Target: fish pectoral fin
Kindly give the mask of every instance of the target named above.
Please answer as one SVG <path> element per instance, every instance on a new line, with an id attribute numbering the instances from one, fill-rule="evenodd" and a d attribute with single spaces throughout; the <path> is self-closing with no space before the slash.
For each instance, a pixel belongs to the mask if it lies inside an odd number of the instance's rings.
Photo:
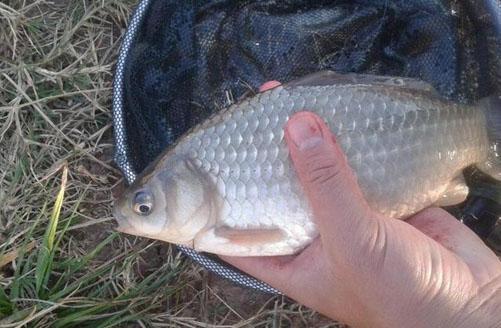
<path id="1" fill-rule="evenodd" d="M 452 180 L 449 184 L 446 190 L 435 203 L 436 206 L 450 206 L 455 205 L 461 203 L 466 200 L 469 192 L 469 188 L 466 184 L 464 177 L 461 175 Z"/>
<path id="2" fill-rule="evenodd" d="M 384 76 L 364 74 L 353 74 L 355 73 L 342 74 L 327 70 L 304 76 L 304 77 L 285 84 L 284 87 L 301 86 L 315 86 L 338 85 L 346 85 L 365 84 L 395 87 L 411 90 L 417 90 L 435 95 L 439 94 L 432 85 L 424 81 L 418 79 L 412 78 L 389 76 Z"/>
<path id="3" fill-rule="evenodd" d="M 279 242 L 286 237 L 286 233 L 282 230 L 277 228 L 269 229 L 241 229 L 224 226 L 209 228 L 198 235 L 197 235 L 194 241 L 194 248 L 199 251 L 202 251 L 221 254 L 240 253 L 248 253 L 249 249 L 258 247 L 261 245 L 275 243 Z"/>
<path id="4" fill-rule="evenodd" d="M 285 233 L 280 229 L 276 228 L 272 229 L 242 229 L 232 228 L 225 226 L 215 228 L 215 234 L 223 238 L 230 240 L 235 243 L 244 244 L 255 244 L 276 242 L 279 241 L 285 237 Z"/>

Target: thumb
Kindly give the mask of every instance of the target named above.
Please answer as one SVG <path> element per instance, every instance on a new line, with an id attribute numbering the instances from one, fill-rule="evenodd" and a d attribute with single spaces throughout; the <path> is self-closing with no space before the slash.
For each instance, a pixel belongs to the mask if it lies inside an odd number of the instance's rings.
<path id="1" fill-rule="evenodd" d="M 379 225 L 377 221 L 370 218 L 376 216 L 370 209 L 359 188 L 355 177 L 342 150 L 336 142 L 335 138 L 326 125 L 317 115 L 309 112 L 300 112 L 291 117 L 286 127 L 285 137 L 288 144 L 292 161 L 296 169 L 298 177 L 310 203 L 323 244 L 328 245 L 338 253 L 366 243 L 360 242 L 370 240 L 376 234 Z"/>

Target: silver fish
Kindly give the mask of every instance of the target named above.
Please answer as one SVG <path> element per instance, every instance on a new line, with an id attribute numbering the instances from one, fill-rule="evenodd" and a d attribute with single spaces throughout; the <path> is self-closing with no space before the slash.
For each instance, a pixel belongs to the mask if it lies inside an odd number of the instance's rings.
<path id="1" fill-rule="evenodd" d="M 414 79 L 353 74 L 343 75 L 330 72 L 320 72 L 256 95 L 218 113 L 189 132 L 148 167 L 115 205 L 115 216 L 119 223 L 119 231 L 189 246 L 199 251 L 238 256 L 266 256 L 292 254 L 308 245 L 318 234 L 306 199 L 293 169 L 284 140 L 284 125 L 293 113 L 305 110 L 314 112 L 324 119 L 335 135 L 356 175 L 361 188 L 372 209 L 389 218 L 404 218 L 434 204 L 454 204 L 464 200 L 468 191 L 461 173 L 465 167 L 477 163 L 499 179 L 497 150 L 500 137 L 500 99 L 493 98 L 476 107 L 456 104 L 442 99 L 430 85 Z"/>

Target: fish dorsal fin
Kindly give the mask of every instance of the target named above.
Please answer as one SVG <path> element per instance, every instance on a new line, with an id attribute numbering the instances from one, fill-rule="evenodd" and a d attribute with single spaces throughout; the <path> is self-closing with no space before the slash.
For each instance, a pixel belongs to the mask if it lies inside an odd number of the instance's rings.
<path id="1" fill-rule="evenodd" d="M 290 82 L 284 85 L 285 87 L 308 86 L 346 85 L 354 85 L 358 84 L 397 87 L 410 90 L 418 90 L 422 92 L 430 93 L 434 95 L 438 94 L 432 85 L 419 79 L 402 77 L 373 75 L 367 74 L 354 74 L 356 73 L 341 74 L 331 71 L 326 70 L 311 74 Z"/>
<path id="2" fill-rule="evenodd" d="M 462 174 L 453 179 L 449 184 L 446 190 L 435 203 L 436 206 L 450 206 L 455 205 L 461 203 L 466 200 L 468 195 L 469 189 Z"/>

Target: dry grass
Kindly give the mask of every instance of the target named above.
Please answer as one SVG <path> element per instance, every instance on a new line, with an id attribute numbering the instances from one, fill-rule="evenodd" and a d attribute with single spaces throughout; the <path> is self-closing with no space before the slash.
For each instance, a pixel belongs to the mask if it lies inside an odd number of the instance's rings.
<path id="1" fill-rule="evenodd" d="M 0 287 L 0 327 L 108 327 L 112 326 L 135 327 L 241 327 L 245 326 L 332 327 L 336 324 L 298 305 L 283 299 L 240 288 L 209 273 L 184 258 L 166 244 L 143 239 L 126 237 L 113 232 L 110 212 L 114 187 L 119 189 L 122 182 L 120 172 L 113 166 L 110 107 L 114 63 L 127 21 L 135 1 L 115 0 L 63 0 L 45 1 L 1 0 L 0 5 Z"/>

